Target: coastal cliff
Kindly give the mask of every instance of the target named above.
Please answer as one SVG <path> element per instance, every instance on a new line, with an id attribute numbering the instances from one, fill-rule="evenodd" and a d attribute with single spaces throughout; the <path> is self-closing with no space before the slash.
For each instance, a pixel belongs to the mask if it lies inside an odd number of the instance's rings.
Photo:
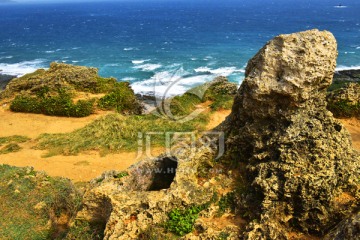
<path id="1" fill-rule="evenodd" d="M 180 147 L 169 156 L 164 156 L 139 162 L 124 173 L 109 172 L 94 180 L 91 188 L 84 196 L 83 209 L 78 215 L 77 220 L 104 224 L 104 239 L 165 239 L 175 233 L 183 239 L 304 239 L 324 236 L 339 223 L 359 210 L 359 154 L 352 149 L 349 133 L 326 108 L 326 91 L 332 81 L 337 57 L 336 41 L 332 34 L 326 31 L 313 30 L 287 35 L 280 35 L 269 42 L 249 61 L 246 71 L 246 77 L 235 98 L 231 115 L 215 131 L 225 131 L 225 156 L 215 161 L 218 150 L 212 144 L 204 145 L 201 139 L 196 143 L 196 151 L 189 151 Z M 349 239 L 359 234 L 356 229 L 359 225 L 351 225 L 353 221 L 350 217 L 330 233 L 327 239 L 335 239 L 339 232 L 350 233 Z"/>

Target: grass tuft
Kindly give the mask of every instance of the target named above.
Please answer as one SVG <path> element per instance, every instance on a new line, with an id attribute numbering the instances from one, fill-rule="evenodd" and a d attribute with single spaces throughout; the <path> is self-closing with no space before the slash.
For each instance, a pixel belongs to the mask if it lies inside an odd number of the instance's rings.
<path id="1" fill-rule="evenodd" d="M 81 204 L 81 196 L 69 180 L 61 178 L 52 178 L 42 173 L 36 172 L 31 168 L 19 168 L 6 165 L 0 165 L 0 239 L 58 239 L 66 234 L 68 222 L 74 217 Z"/>
<path id="2" fill-rule="evenodd" d="M 165 132 L 187 132 L 204 130 L 208 121 L 208 115 L 201 115 L 191 121 L 181 123 L 152 115 L 141 115 L 125 116 L 118 114 L 109 114 L 93 122 L 82 128 L 70 133 L 60 134 L 42 134 L 38 139 L 37 148 L 50 151 L 47 156 L 60 155 L 75 155 L 81 152 L 93 150 L 97 150 L 103 155 L 116 152 L 134 150 L 138 149 L 138 133 L 158 132 L 161 135 L 153 135 L 151 140 L 152 146 L 165 146 Z"/>

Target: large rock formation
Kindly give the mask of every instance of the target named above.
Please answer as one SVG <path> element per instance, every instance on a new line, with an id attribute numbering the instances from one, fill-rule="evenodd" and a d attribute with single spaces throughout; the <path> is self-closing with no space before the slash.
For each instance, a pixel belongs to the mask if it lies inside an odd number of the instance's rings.
<path id="1" fill-rule="evenodd" d="M 359 206 L 359 155 L 352 149 L 350 137 L 347 131 L 326 109 L 326 89 L 331 84 L 337 56 L 336 41 L 330 32 L 313 30 L 289 35 L 280 35 L 271 41 L 250 61 L 246 70 L 246 77 L 237 93 L 231 115 L 227 119 L 217 130 L 224 130 L 226 134 L 226 155 L 221 159 L 222 165 L 214 163 L 216 152 L 212 144 L 204 146 L 204 141 L 197 141 L 195 152 L 182 147 L 189 147 L 189 142 L 182 142 L 171 155 L 143 161 L 131 167 L 126 174 L 112 173 L 105 174 L 93 182 L 94 187 L 85 194 L 84 208 L 78 215 L 78 219 L 106 224 L 105 239 L 168 239 L 164 234 L 164 226 L 170 217 L 169 212 L 175 209 L 184 209 L 194 206 L 205 206 L 194 224 L 196 230 L 181 239 L 238 239 L 241 231 L 244 239 L 301 239 L 306 234 L 322 236 L 342 220 L 356 211 Z M 233 202 L 238 208 L 234 215 L 218 216 L 219 207 Z M 340 225 L 332 236 L 338 236 L 338 232 L 355 233 L 347 226 Z M 248 222 L 247 228 L 241 226 L 239 216 L 246 217 Z M 236 196 L 230 201 L 226 196 L 229 192 Z M 229 171 L 230 166 L 236 167 Z M 344 223 L 353 222 L 351 219 Z"/>
<path id="2" fill-rule="evenodd" d="M 294 34 L 278 36 L 265 45 L 249 62 L 246 71 L 246 77 L 237 94 L 231 114 L 222 126 L 227 132 L 227 157 L 233 161 L 240 162 L 245 166 L 246 186 L 247 190 L 242 197 L 242 206 L 245 211 L 249 211 L 253 220 L 248 226 L 244 235 L 244 239 L 288 239 L 291 231 L 322 235 L 359 206 L 359 155 L 352 149 L 349 134 L 339 121 L 335 120 L 330 112 L 326 110 L 326 89 L 331 84 L 336 64 L 337 50 L 336 41 L 332 34 L 326 31 L 311 30 Z"/>

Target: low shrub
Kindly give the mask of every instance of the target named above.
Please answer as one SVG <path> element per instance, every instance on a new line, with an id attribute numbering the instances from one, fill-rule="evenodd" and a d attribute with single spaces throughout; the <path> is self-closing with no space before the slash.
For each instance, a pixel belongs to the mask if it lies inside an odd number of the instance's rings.
<path id="1" fill-rule="evenodd" d="M 140 104 L 136 98 L 133 91 L 130 87 L 128 82 L 118 82 L 110 92 L 110 93 L 99 99 L 98 103 L 98 107 L 101 109 L 106 110 L 115 110 L 120 113 L 124 113 L 141 114 L 141 110 L 142 108 Z"/>
<path id="2" fill-rule="evenodd" d="M 332 112 L 335 117 L 340 118 L 346 118 L 355 117 L 359 118 L 360 116 L 360 103 L 353 104 L 348 101 L 344 100 L 340 100 L 338 101 L 332 102 L 328 102 L 327 109 Z"/>
<path id="3" fill-rule="evenodd" d="M 138 133 L 156 132 L 163 133 L 150 136 L 152 146 L 165 146 L 165 132 L 185 132 L 200 131 L 204 130 L 208 121 L 208 115 L 202 114 L 189 122 L 181 123 L 164 118 L 158 117 L 154 115 L 141 115 L 123 116 L 119 114 L 110 114 L 98 119 L 84 127 L 70 133 L 58 134 L 42 134 L 39 138 L 37 148 L 44 150 L 49 150 L 48 157 L 59 154 L 70 155 L 75 155 L 80 152 L 92 150 L 97 150 L 103 155 L 111 152 L 115 152 L 138 149 Z"/>
<path id="4" fill-rule="evenodd" d="M 61 239 L 67 233 L 65 218 L 69 221 L 74 218 L 81 205 L 81 195 L 69 180 L 61 178 L 52 178 L 40 172 L 36 172 L 31 168 L 19 168 L 6 165 L 0 165 L 0 239 Z M 58 219 L 62 219 L 62 223 L 59 223 Z"/>
<path id="5" fill-rule="evenodd" d="M 168 221 L 164 224 L 165 229 L 180 236 L 183 236 L 193 231 L 194 227 L 194 224 L 197 218 L 199 213 L 207 207 L 204 206 L 193 206 L 184 210 L 174 209 L 173 210 L 169 212 L 168 217 L 169 217 Z"/>
<path id="6" fill-rule="evenodd" d="M 18 96 L 11 102 L 10 109 L 11 111 L 18 112 L 30 113 L 43 114 L 53 116 L 80 117 L 88 116 L 93 113 L 94 107 L 94 100 L 79 100 L 76 104 L 72 100 L 71 95 L 62 89 L 58 90 L 58 95 L 51 95 L 44 89 L 38 92 L 36 97 L 28 96 Z"/>

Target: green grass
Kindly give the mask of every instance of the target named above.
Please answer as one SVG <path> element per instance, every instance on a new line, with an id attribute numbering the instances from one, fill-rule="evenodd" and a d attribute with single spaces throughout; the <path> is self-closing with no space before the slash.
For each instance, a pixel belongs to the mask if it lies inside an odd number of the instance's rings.
<path id="1" fill-rule="evenodd" d="M 92 150 L 96 150 L 103 154 L 125 151 L 138 150 L 138 133 L 157 132 L 164 133 L 161 135 L 153 135 L 151 140 L 152 146 L 165 146 L 165 132 L 185 132 L 200 131 L 204 130 L 208 120 L 208 115 L 200 115 L 194 120 L 183 123 L 181 123 L 152 115 L 141 115 L 125 116 L 118 114 L 110 114 L 93 122 L 82 128 L 70 133 L 62 134 L 43 134 L 38 139 L 37 148 L 50 151 L 47 156 L 60 155 L 75 155 L 81 152 Z"/>
<path id="2" fill-rule="evenodd" d="M 4 137 L 0 137 L 0 146 L 4 144 L 15 143 L 23 143 L 30 140 L 31 139 L 25 136 L 15 135 L 14 136 Z"/>
<path id="3" fill-rule="evenodd" d="M 64 89 L 59 89 L 57 95 L 50 95 L 47 88 L 43 88 L 38 92 L 36 97 L 30 96 L 18 96 L 11 102 L 10 106 L 10 110 L 16 112 L 23 112 L 28 113 L 43 114 L 53 116 L 80 117 L 88 116 L 93 113 L 94 109 L 94 100 L 80 100 L 74 103 L 72 99 L 72 95 Z"/>
<path id="4" fill-rule="evenodd" d="M 119 113 L 141 114 L 141 105 L 139 104 L 133 91 L 130 87 L 128 82 L 120 82 L 115 84 L 113 88 L 108 94 L 98 100 L 98 106 L 100 109 L 107 110 L 115 110 Z"/>
<path id="5" fill-rule="evenodd" d="M 352 104 L 349 102 L 345 100 L 339 100 L 341 101 L 332 102 L 328 102 L 327 109 L 332 112 L 335 117 L 340 118 L 348 118 L 355 117 L 360 118 L 360 103 Z"/>
<path id="6" fill-rule="evenodd" d="M 179 236 L 183 236 L 193 231 L 194 227 L 194 224 L 197 218 L 199 213 L 206 208 L 205 204 L 204 206 L 192 206 L 188 208 L 183 210 L 177 209 L 173 209 L 173 210 L 169 212 L 168 217 L 169 217 L 168 221 L 164 224 L 165 229 Z"/>
<path id="7" fill-rule="evenodd" d="M 54 224 L 49 224 L 50 220 L 65 215 L 70 219 L 75 215 L 81 204 L 81 196 L 69 180 L 61 178 L 53 178 L 41 173 L 36 172 L 29 168 L 19 168 L 6 165 L 0 165 L 0 239 L 17 239 L 21 240 L 44 239 L 55 239 L 60 238 L 66 234 L 63 229 Z"/>
<path id="8" fill-rule="evenodd" d="M 22 148 L 17 144 L 22 143 L 23 143 L 31 139 L 24 136 L 14 135 L 15 136 L 4 137 L 0 137 L 0 155 L 3 154 L 5 154 L 13 152 L 17 152 L 21 150 Z M 5 145 L 5 146 L 2 145 L 6 144 Z"/>

